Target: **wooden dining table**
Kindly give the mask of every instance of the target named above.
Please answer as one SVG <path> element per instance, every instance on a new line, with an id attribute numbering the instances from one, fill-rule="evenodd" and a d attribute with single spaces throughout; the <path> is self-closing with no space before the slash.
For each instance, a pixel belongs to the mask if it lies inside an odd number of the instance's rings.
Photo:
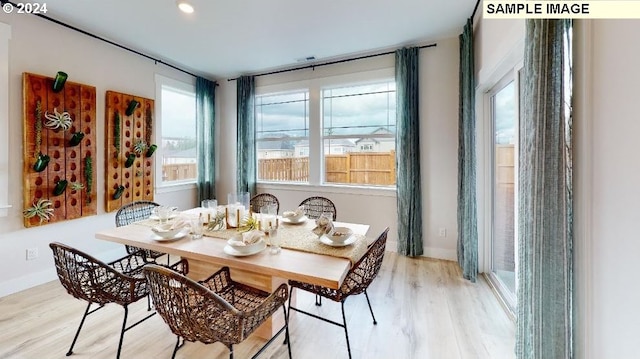
<path id="1" fill-rule="evenodd" d="M 268 248 L 258 253 L 248 256 L 235 256 L 226 253 L 224 249 L 227 244 L 225 239 L 208 236 L 193 240 L 190 235 L 171 241 L 159 241 L 152 231 L 151 226 L 138 223 L 133 223 L 125 226 L 110 228 L 96 232 L 95 237 L 99 239 L 161 252 L 187 259 L 189 263 L 189 277 L 195 280 L 204 280 L 222 267 L 228 266 L 234 280 L 271 292 L 281 284 L 291 279 L 336 289 L 340 287 L 353 261 L 346 258 L 285 248 L 273 255 Z M 335 226 L 347 227 L 352 230 L 354 235 L 365 236 L 370 225 L 339 222 L 334 222 Z M 280 327 L 277 323 L 267 322 L 256 334 L 267 339 Z M 299 233 L 301 227 L 311 231 L 315 226 L 315 221 L 309 219 L 306 223 L 293 225 L 281 223 L 280 227 L 295 226 Z"/>

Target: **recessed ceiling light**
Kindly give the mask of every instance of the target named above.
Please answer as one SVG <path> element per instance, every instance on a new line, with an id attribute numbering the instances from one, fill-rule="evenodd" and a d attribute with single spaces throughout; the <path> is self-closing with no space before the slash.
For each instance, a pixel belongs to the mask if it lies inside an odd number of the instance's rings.
<path id="1" fill-rule="evenodd" d="M 191 4 L 186 1 L 180 0 L 182 1 L 177 1 L 178 8 L 183 12 L 186 13 L 192 13 L 194 12 L 194 8 Z"/>

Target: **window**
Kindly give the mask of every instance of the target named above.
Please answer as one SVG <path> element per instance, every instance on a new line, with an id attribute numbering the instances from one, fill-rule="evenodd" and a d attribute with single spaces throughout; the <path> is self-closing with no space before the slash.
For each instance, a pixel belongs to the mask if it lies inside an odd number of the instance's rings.
<path id="1" fill-rule="evenodd" d="M 489 279 L 512 312 L 515 308 L 516 302 L 516 286 L 517 238 L 516 234 L 517 214 L 516 206 L 517 186 L 518 137 L 517 136 L 519 112 L 520 84 L 518 71 L 514 71 L 497 84 L 488 92 L 490 107 L 492 156 L 491 161 L 491 234 L 490 238 L 491 252 Z"/>
<path id="2" fill-rule="evenodd" d="M 197 160 L 195 87 L 191 85 L 158 76 L 160 96 L 160 124 L 159 128 L 160 138 L 160 149 L 158 159 L 158 182 L 159 186 L 195 182 L 197 178 Z"/>
<path id="3" fill-rule="evenodd" d="M 304 91 L 290 93 L 270 94 L 256 97 L 255 108 L 256 136 L 257 180 L 299 182 L 307 182 L 309 173 L 309 91 Z"/>
<path id="4" fill-rule="evenodd" d="M 325 182 L 345 184 L 395 186 L 395 160 L 396 102 L 395 81 L 386 81 L 380 83 L 323 89 L 322 95 L 324 158 Z"/>
<path id="5" fill-rule="evenodd" d="M 304 89 L 299 89 L 301 83 L 289 84 L 294 89 L 287 91 L 288 84 L 273 86 L 258 87 L 255 106 L 257 177 L 259 182 L 283 182 L 334 185 L 378 186 L 395 187 L 395 166 L 396 98 L 395 83 L 392 69 L 330 78 L 318 79 L 304 82 Z"/>

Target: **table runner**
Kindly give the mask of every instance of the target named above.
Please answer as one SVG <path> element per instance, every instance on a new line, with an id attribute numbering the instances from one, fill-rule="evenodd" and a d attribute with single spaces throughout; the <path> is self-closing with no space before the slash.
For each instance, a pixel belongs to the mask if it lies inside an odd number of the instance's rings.
<path id="1" fill-rule="evenodd" d="M 352 234 L 357 238 L 353 244 L 342 247 L 335 247 L 323 244 L 318 237 L 312 230 L 315 226 L 314 221 L 310 220 L 305 223 L 293 225 L 280 222 L 278 233 L 281 240 L 281 247 L 284 248 L 325 255 L 345 258 L 350 260 L 354 264 L 364 255 L 367 249 L 367 240 L 364 235 L 356 234 Z M 204 235 L 209 237 L 227 240 L 238 234 L 238 229 L 225 229 L 213 231 L 205 230 Z M 136 224 L 151 227 L 158 224 L 158 220 L 146 219 L 134 223 Z M 265 237 L 267 244 L 269 244 L 268 237 Z"/>

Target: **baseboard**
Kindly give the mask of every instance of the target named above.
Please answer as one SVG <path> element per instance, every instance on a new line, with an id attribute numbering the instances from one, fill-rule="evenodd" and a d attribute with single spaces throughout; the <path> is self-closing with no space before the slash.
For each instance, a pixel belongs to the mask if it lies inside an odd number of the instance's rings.
<path id="1" fill-rule="evenodd" d="M 457 251 L 448 249 L 429 247 L 425 247 L 423 256 L 426 257 L 445 260 L 453 261 L 457 261 Z"/>
<path id="2" fill-rule="evenodd" d="M 425 247 L 424 252 L 422 256 L 435 259 L 439 259 L 451 261 L 457 261 L 457 252 L 454 250 L 443 249 L 441 248 Z M 386 251 L 391 252 L 397 253 L 397 241 L 388 241 L 386 247 Z"/>

